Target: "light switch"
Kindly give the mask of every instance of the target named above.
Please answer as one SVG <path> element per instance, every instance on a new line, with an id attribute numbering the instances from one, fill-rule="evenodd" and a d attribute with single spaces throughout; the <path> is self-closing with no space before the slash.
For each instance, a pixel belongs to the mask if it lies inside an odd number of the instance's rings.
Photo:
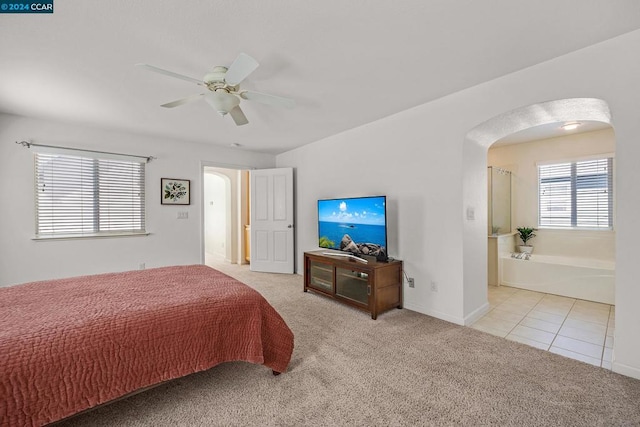
<path id="1" fill-rule="evenodd" d="M 182 211 L 177 213 L 177 219 L 188 219 L 188 211 Z"/>
<path id="2" fill-rule="evenodd" d="M 468 207 L 467 210 L 466 214 L 467 220 L 475 220 L 475 211 L 473 207 Z"/>

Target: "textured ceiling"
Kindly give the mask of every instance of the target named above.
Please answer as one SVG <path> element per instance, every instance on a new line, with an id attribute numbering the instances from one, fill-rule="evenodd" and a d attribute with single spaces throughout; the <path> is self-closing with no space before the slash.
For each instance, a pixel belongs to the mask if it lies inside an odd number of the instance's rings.
<path id="1" fill-rule="evenodd" d="M 248 150 L 279 153 L 367 123 L 460 90 L 622 34 L 640 28 L 640 2 L 636 0 L 545 0 L 541 1 L 521 0 L 405 0 L 398 2 L 324 0 L 316 2 L 277 0 L 250 1 L 56 0 L 53 15 L 0 15 L 0 111 L 10 113 L 226 146 L 235 143 Z M 298 105 L 293 111 L 245 101 L 241 105 L 250 123 L 237 128 L 229 117 L 221 118 L 206 102 L 199 102 L 172 109 L 164 109 L 158 105 L 201 92 L 200 86 L 146 71 L 133 65 L 143 62 L 200 79 L 214 65 L 229 65 L 241 51 L 257 59 L 261 66 L 243 82 L 242 88 L 293 98 Z"/>

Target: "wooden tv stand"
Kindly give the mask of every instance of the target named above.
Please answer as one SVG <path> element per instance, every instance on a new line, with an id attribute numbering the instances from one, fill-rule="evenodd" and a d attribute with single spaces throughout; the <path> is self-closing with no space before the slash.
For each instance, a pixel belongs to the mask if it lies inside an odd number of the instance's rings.
<path id="1" fill-rule="evenodd" d="M 397 260 L 385 262 L 370 261 L 366 264 L 348 258 L 323 254 L 328 250 L 321 250 L 304 253 L 304 292 L 310 290 L 357 308 L 371 313 L 371 317 L 375 320 L 378 314 L 393 308 L 402 308 L 402 261 Z"/>

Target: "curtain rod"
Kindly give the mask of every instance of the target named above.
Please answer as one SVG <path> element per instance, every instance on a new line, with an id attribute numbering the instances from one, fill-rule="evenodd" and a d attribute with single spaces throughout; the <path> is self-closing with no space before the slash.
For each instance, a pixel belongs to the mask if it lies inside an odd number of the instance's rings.
<path id="1" fill-rule="evenodd" d="M 57 149 L 78 151 L 101 154 L 115 155 L 133 157 L 145 159 L 148 162 L 157 158 L 153 156 L 145 156 L 126 154 L 109 152 L 93 150 L 81 149 L 66 147 L 38 144 L 27 141 L 15 141 L 15 143 L 23 146 L 29 148 L 33 146 L 36 147 L 41 147 Z"/>

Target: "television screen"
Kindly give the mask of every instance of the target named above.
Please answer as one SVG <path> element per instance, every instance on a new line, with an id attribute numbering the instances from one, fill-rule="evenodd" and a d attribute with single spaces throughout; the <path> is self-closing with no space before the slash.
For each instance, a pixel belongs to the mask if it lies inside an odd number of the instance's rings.
<path id="1" fill-rule="evenodd" d="M 367 255 L 379 257 L 386 259 L 387 249 L 386 202 L 386 196 L 365 197 L 318 200 L 318 218 L 319 246 L 322 248 L 342 250 L 358 255 Z"/>

